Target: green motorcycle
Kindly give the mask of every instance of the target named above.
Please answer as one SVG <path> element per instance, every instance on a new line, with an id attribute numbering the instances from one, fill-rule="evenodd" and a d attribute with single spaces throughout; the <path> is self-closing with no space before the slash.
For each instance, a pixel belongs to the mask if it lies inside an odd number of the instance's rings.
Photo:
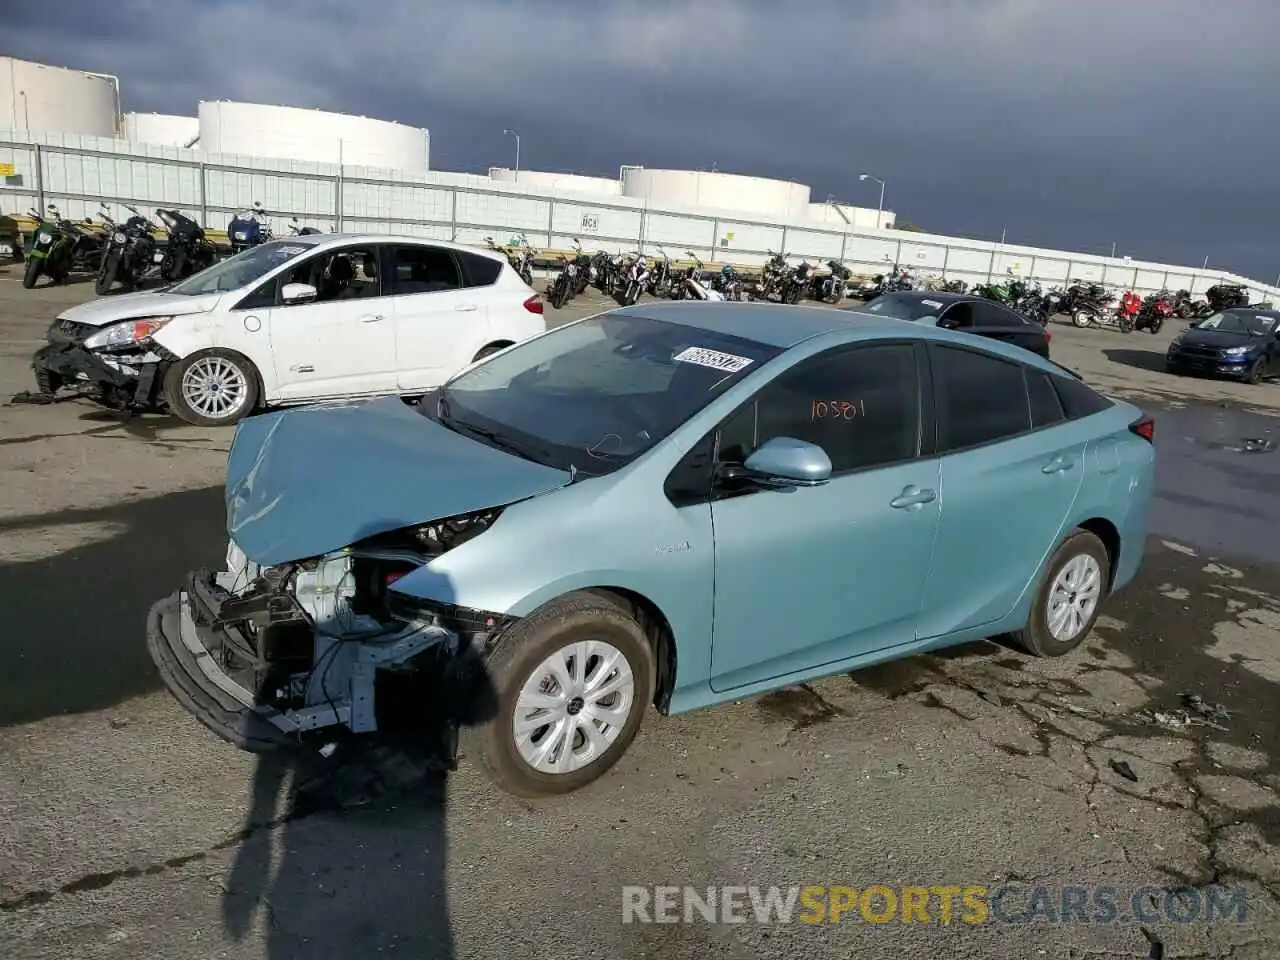
<path id="1" fill-rule="evenodd" d="M 28 212 L 38 223 L 24 256 L 26 264 L 23 277 L 23 287 L 32 289 L 43 274 L 56 284 L 64 282 L 73 269 L 92 266 L 95 270 L 102 251 L 102 238 L 97 234 L 61 217 L 56 205 L 48 205 L 51 216 L 45 217 L 33 209 Z"/>

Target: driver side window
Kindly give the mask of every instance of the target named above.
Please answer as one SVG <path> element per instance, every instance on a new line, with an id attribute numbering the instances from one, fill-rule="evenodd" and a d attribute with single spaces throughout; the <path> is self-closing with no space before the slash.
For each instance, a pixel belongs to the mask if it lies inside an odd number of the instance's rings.
<path id="1" fill-rule="evenodd" d="M 915 349 L 909 342 L 842 348 L 801 362 L 762 389 L 755 399 L 726 420 L 719 432 L 717 460 L 728 463 L 743 463 L 761 444 L 777 437 L 789 437 L 813 443 L 823 448 L 832 461 L 833 475 L 897 463 L 914 458 L 919 452 L 921 399 Z"/>

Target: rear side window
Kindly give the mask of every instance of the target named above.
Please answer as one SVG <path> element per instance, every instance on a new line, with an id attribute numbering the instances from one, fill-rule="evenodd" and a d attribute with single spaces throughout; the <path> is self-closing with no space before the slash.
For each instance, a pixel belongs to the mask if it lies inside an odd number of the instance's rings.
<path id="1" fill-rule="evenodd" d="M 391 248 L 391 268 L 390 272 L 391 293 L 399 295 L 438 292 L 459 289 L 462 285 L 459 269 L 451 253 L 445 249 L 423 245 L 397 245 Z"/>
<path id="2" fill-rule="evenodd" d="M 1033 430 L 1059 423 L 1066 419 L 1065 412 L 1049 374 L 1028 368 L 1025 370 L 1032 425 Z"/>
<path id="3" fill-rule="evenodd" d="M 1030 412 L 1022 365 L 974 351 L 929 344 L 938 426 L 938 453 L 944 453 L 992 442 L 1031 430 Z"/>
<path id="4" fill-rule="evenodd" d="M 465 285 L 469 287 L 488 286 L 496 282 L 502 270 L 502 263 L 492 258 L 478 254 L 460 251 L 456 253 L 462 267 Z"/>
<path id="5" fill-rule="evenodd" d="M 976 325 L 981 326 L 1014 327 L 1024 327 L 1028 324 L 1022 317 L 993 303 L 975 303 L 973 306 Z"/>
<path id="6" fill-rule="evenodd" d="M 1066 417 L 1071 420 L 1083 418 L 1110 408 L 1114 405 L 1110 400 L 1095 391 L 1080 381 L 1054 375 L 1051 379 L 1062 404 Z"/>

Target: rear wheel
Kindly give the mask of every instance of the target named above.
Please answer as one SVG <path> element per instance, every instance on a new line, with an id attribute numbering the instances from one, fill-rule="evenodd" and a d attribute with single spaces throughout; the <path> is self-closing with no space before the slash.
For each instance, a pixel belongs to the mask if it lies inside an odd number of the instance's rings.
<path id="1" fill-rule="evenodd" d="M 232 351 L 217 349 L 210 349 L 197 352 L 172 365 L 165 376 L 162 393 L 166 403 L 172 413 L 188 423 L 199 426 L 225 426 L 237 423 L 257 407 L 259 396 L 258 373 L 248 359 Z"/>
<path id="2" fill-rule="evenodd" d="M 1049 562 L 1046 575 L 1035 598 L 1027 626 L 1012 635 L 1014 640 L 1028 652 L 1038 657 L 1056 657 L 1068 653 L 1081 643 L 1096 622 L 1101 602 L 1105 598 L 1110 580 L 1111 561 L 1106 548 L 1097 536 L 1087 530 L 1076 529 L 1059 547 Z"/>
<path id="3" fill-rule="evenodd" d="M 472 362 L 477 362 L 502 350 L 511 345 L 511 342 L 501 341 L 488 344 L 482 348 L 475 356 Z"/>

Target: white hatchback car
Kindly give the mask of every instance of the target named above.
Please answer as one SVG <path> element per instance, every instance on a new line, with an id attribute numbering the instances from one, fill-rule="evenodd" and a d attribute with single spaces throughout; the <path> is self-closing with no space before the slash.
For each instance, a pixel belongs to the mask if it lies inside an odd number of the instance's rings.
<path id="1" fill-rule="evenodd" d="M 76 388 L 107 406 L 129 410 L 165 407 L 188 423 L 211 426 L 233 424 L 259 407 L 388 394 L 422 395 L 474 360 L 546 330 L 542 298 L 525 283 L 502 255 L 447 242 L 400 236 L 327 234 L 274 240 L 242 252 L 166 289 L 102 298 L 63 311 L 48 330 L 49 343 L 34 354 L 33 367 L 41 394 L 54 394 L 64 387 Z"/>

